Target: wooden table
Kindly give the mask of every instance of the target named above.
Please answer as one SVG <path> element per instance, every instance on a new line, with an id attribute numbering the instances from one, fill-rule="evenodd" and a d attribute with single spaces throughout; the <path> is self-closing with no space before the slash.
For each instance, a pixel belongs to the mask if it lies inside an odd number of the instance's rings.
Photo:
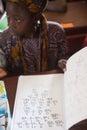
<path id="1" fill-rule="evenodd" d="M 13 111 L 14 104 L 16 91 L 17 88 L 18 76 L 13 76 L 15 77 L 10 77 L 2 79 L 4 80 L 7 92 L 9 102 L 11 111 L 12 113 Z M 85 121 L 82 121 L 79 123 L 75 125 L 71 128 L 68 130 L 87 130 L 87 120 L 83 120 Z M 58 71 L 53 71 L 53 73 L 56 73 Z M 52 72 L 51 71 L 51 73 L 52 73 Z"/>
<path id="2" fill-rule="evenodd" d="M 15 77 L 9 77 L 4 79 L 5 84 L 8 98 L 10 106 L 11 112 L 12 114 L 13 112 L 13 110 L 15 98 L 16 90 L 17 88 L 18 76 L 13 76 Z"/>

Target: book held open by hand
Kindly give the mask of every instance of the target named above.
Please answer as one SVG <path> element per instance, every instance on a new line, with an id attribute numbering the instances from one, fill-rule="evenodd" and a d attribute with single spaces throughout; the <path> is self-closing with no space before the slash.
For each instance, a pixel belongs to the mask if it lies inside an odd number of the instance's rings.
<path id="1" fill-rule="evenodd" d="M 12 125 L 11 130 L 67 130 L 75 124 L 82 120 L 87 119 L 87 46 L 69 58 L 67 62 L 67 71 L 63 74 L 53 74 L 25 76 L 20 76 L 18 82 L 17 90 L 14 108 L 13 114 Z"/>

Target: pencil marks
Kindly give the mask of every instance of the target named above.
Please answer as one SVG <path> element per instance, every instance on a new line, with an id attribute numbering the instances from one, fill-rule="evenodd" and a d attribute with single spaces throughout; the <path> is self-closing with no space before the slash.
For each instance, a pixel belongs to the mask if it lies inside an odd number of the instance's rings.
<path id="1" fill-rule="evenodd" d="M 63 75 L 60 76 L 56 75 L 47 75 L 43 76 L 39 75 L 41 76 L 32 76 L 26 77 L 28 76 L 22 77 L 24 76 L 20 77 L 19 82 L 17 94 L 16 98 L 16 102 L 15 107 L 13 119 L 16 119 L 14 120 L 13 121 L 13 128 L 11 129 L 22 130 L 33 130 L 31 129 L 40 130 L 38 129 L 47 130 L 51 130 L 56 129 L 54 130 L 60 129 L 58 130 L 63 130 L 64 126 L 64 122 L 63 103 L 63 97 L 62 88 L 63 86 L 61 80 L 63 81 Z M 55 82 L 54 77 L 57 78 L 59 78 L 57 82 Z M 57 83 L 60 84 L 57 87 Z"/>

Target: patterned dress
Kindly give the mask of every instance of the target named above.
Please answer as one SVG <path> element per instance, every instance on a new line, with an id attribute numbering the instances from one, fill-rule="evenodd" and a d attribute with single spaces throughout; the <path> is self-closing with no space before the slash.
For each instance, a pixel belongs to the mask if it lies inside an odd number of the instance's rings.
<path id="1" fill-rule="evenodd" d="M 23 37 L 22 41 L 22 45 L 19 41 L 19 37 L 15 36 L 11 34 L 10 35 L 9 29 L 0 34 L 0 48 L 4 51 L 7 61 L 7 68 L 6 68 L 10 75 L 11 74 L 24 74 L 24 65 L 22 64 L 26 63 L 27 67 L 26 68 L 26 74 L 29 74 L 31 72 L 38 72 L 42 71 L 41 68 L 41 50 L 42 52 L 41 48 L 42 40 L 40 36 L 37 38 L 32 38 L 34 37 L 24 39 Z M 65 33 L 62 27 L 58 23 L 54 22 L 47 22 L 48 26 L 47 24 L 48 29 L 49 39 L 48 58 L 47 61 L 47 70 L 50 70 L 57 69 L 57 64 L 58 60 L 65 58 L 66 58 L 67 50 L 67 43 Z M 24 58 L 23 60 L 22 58 L 23 56 Z M 23 61 L 24 60 L 24 63 Z"/>

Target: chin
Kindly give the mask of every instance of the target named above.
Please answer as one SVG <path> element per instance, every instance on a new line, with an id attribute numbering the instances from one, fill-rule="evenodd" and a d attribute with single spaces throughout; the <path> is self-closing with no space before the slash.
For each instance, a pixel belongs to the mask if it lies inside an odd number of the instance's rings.
<path id="1" fill-rule="evenodd" d="M 18 36 L 23 37 L 26 36 L 22 33 L 16 31 L 15 34 Z"/>
<path id="2" fill-rule="evenodd" d="M 12 29 L 9 28 L 10 32 L 12 35 L 16 35 L 16 32 Z"/>

